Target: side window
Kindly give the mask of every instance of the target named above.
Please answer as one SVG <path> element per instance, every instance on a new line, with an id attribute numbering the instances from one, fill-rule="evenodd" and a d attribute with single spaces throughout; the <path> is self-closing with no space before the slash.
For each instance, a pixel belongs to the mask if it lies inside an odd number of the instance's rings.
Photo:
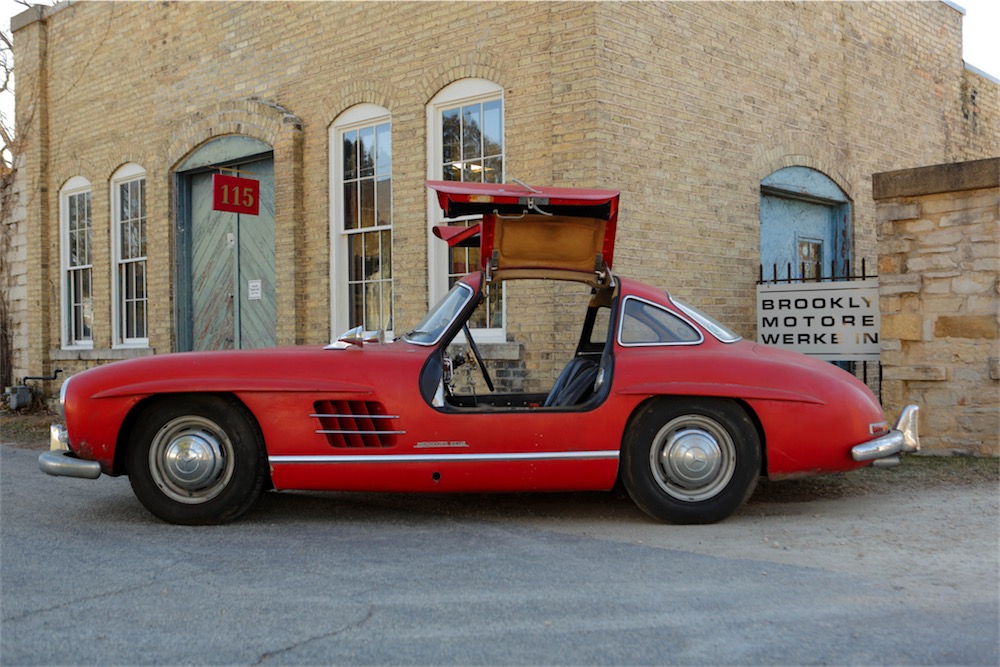
<path id="1" fill-rule="evenodd" d="M 353 108 L 339 117 L 331 129 L 331 194 L 333 201 L 331 230 L 333 266 L 331 270 L 334 334 L 358 326 L 368 330 L 382 330 L 390 334 L 393 330 L 393 304 L 394 292 L 392 257 L 392 141 L 389 111 L 377 105 L 365 104 Z"/>
<path id="2" fill-rule="evenodd" d="M 467 182 L 504 183 L 505 150 L 504 145 L 504 108 L 503 89 L 495 83 L 480 79 L 463 79 L 448 86 L 436 95 L 428 107 L 428 171 L 430 179 Z M 479 248 L 445 248 L 440 242 L 432 241 L 429 256 L 429 270 L 432 302 L 439 298 L 462 276 L 480 268 Z M 468 323 L 475 330 L 477 339 L 503 341 L 504 337 L 504 297 L 502 284 L 492 285 L 483 304 L 476 309 Z M 432 204 L 429 217 L 431 226 L 444 223 L 472 225 L 479 221 L 478 216 L 460 220 L 443 218 L 437 206 Z"/>
<path id="3" fill-rule="evenodd" d="M 112 286 L 113 294 L 114 340 L 116 346 L 148 346 L 147 281 L 146 175 L 145 170 L 138 165 L 130 164 L 119 169 L 112 178 L 111 190 L 114 280 Z"/>
<path id="4" fill-rule="evenodd" d="M 625 304 L 619 334 L 619 344 L 636 346 L 651 345 L 687 345 L 700 343 L 704 339 L 699 331 L 676 315 L 654 304 L 635 298 L 627 298 Z"/>
<path id="5" fill-rule="evenodd" d="M 82 177 L 76 177 L 67 182 L 60 193 L 60 214 L 62 271 L 63 277 L 62 281 L 63 343 L 65 347 L 88 348 L 93 346 L 92 240 L 91 183 Z"/>

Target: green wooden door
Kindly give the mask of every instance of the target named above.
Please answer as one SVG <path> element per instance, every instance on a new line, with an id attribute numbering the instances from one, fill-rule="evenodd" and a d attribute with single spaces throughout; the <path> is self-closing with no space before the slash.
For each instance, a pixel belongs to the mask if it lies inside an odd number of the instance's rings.
<path id="1" fill-rule="evenodd" d="M 177 259 L 175 281 L 177 292 L 177 347 L 178 351 L 240 349 L 267 347 L 276 345 L 277 305 L 275 291 L 275 240 L 273 159 L 267 146 L 246 137 L 226 137 L 206 144 L 188 159 L 178 171 Z M 212 175 L 220 172 L 232 175 L 233 169 L 242 177 L 258 180 L 260 184 L 259 216 L 212 210 Z"/>

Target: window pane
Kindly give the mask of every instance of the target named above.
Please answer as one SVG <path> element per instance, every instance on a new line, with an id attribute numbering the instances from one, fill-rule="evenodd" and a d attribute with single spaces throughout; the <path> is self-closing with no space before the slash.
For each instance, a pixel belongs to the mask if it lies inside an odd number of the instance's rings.
<path id="1" fill-rule="evenodd" d="M 380 258 L 379 237 L 378 233 L 365 233 L 364 256 L 364 279 L 368 281 L 379 278 L 380 272 Z"/>
<path id="2" fill-rule="evenodd" d="M 394 293 L 393 282 L 390 280 L 383 283 L 382 304 L 382 326 L 383 330 L 393 330 L 394 328 L 392 309 L 393 295 Z"/>
<path id="3" fill-rule="evenodd" d="M 389 175 L 391 167 L 391 132 L 389 123 L 385 123 L 376 127 L 376 144 L 377 148 L 376 165 L 376 174 L 381 175 Z"/>
<path id="4" fill-rule="evenodd" d="M 632 299 L 628 299 L 626 305 L 621 334 L 621 342 L 628 344 L 654 344 L 695 343 L 701 340 L 700 334 L 691 326 L 673 314 L 658 307 Z"/>
<path id="5" fill-rule="evenodd" d="M 356 182 L 351 182 L 343 184 L 344 202 L 344 223 L 345 229 L 357 229 L 359 218 L 358 203 L 358 186 Z"/>
<path id="6" fill-rule="evenodd" d="M 131 198 L 129 192 L 129 184 L 126 183 L 119 186 L 119 193 L 120 219 L 125 220 L 130 219 L 132 216 L 130 204 L 131 204 Z"/>
<path id="7" fill-rule="evenodd" d="M 69 245 L 68 252 L 68 263 L 70 267 L 74 267 L 80 265 L 79 256 L 79 250 L 78 246 L 79 238 L 79 233 L 75 231 L 70 231 L 68 238 Z"/>
<path id="8" fill-rule="evenodd" d="M 359 130 L 359 176 L 362 177 L 372 176 L 374 173 L 375 161 L 374 128 L 369 127 Z"/>
<path id="9" fill-rule="evenodd" d="M 82 325 L 81 338 L 84 340 L 90 340 L 92 336 L 92 331 L 93 309 L 92 302 L 91 269 L 84 269 L 80 271 L 81 279 L 80 302 L 82 306 Z"/>
<path id="10" fill-rule="evenodd" d="M 146 302 L 144 300 L 136 301 L 135 312 L 135 322 L 136 320 L 134 337 L 139 338 L 147 338 L 148 334 L 147 333 Z"/>
<path id="11" fill-rule="evenodd" d="M 133 264 L 124 264 L 121 268 L 120 276 L 121 280 L 120 284 L 126 301 L 133 300 L 135 296 L 134 293 L 134 279 Z"/>
<path id="12" fill-rule="evenodd" d="M 365 317 L 362 323 L 366 330 L 375 330 L 380 328 L 379 316 L 380 308 L 380 283 L 374 282 L 365 284 Z"/>
<path id="13" fill-rule="evenodd" d="M 392 233 L 388 230 L 380 231 L 381 251 L 381 272 L 379 277 L 384 280 L 391 280 L 392 276 L 392 244 L 391 239 Z"/>
<path id="14" fill-rule="evenodd" d="M 352 282 L 362 281 L 364 275 L 363 271 L 364 253 L 364 234 L 354 234 L 349 237 L 349 252 L 350 256 L 348 280 Z"/>
<path id="15" fill-rule="evenodd" d="M 502 130 L 502 104 L 501 100 L 493 100 L 488 102 L 483 103 L 483 156 L 490 156 L 500 155 L 503 153 Z"/>
<path id="16" fill-rule="evenodd" d="M 462 168 L 460 163 L 454 163 L 456 164 L 445 165 L 442 175 L 444 181 L 460 181 L 462 178 Z"/>
<path id="17" fill-rule="evenodd" d="M 472 158 L 477 158 L 482 156 L 482 149 L 481 145 L 482 137 L 480 123 L 481 105 L 476 104 L 463 107 L 463 151 L 462 159 L 465 160 Z"/>
<path id="18" fill-rule="evenodd" d="M 454 161 L 459 161 L 462 159 L 461 150 L 461 125 L 459 117 L 459 109 L 455 108 L 442 112 L 442 137 L 443 161 L 445 165 Z"/>
<path id="19" fill-rule="evenodd" d="M 361 196 L 360 223 L 362 228 L 371 227 L 375 225 L 375 190 L 374 181 L 370 179 L 365 179 L 360 182 Z"/>
<path id="20" fill-rule="evenodd" d="M 364 324 L 363 318 L 364 314 L 364 285 L 359 283 L 351 285 L 349 289 L 350 309 L 350 321 L 349 325 L 351 328 Z"/>
<path id="21" fill-rule="evenodd" d="M 503 283 L 497 283 L 492 286 L 487 299 L 488 315 L 488 326 L 494 328 L 499 328 L 503 326 L 502 316 L 503 290 Z"/>
<path id="22" fill-rule="evenodd" d="M 387 226 L 391 224 L 391 180 L 388 178 L 383 178 L 376 181 L 376 198 L 377 224 L 380 226 Z"/>
<path id="23" fill-rule="evenodd" d="M 345 179 L 357 178 L 357 131 L 344 132 L 343 139 L 343 169 Z"/>
<path id="24" fill-rule="evenodd" d="M 483 175 L 483 182 L 490 183 L 503 183 L 503 161 L 502 157 L 495 157 L 493 158 L 488 158 L 484 160 Z"/>

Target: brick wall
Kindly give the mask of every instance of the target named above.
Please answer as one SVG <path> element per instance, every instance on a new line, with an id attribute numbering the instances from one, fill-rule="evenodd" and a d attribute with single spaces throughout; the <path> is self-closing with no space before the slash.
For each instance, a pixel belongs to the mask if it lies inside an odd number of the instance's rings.
<path id="1" fill-rule="evenodd" d="M 30 334 L 18 373 L 47 374 L 55 364 L 71 372 L 133 352 L 111 349 L 109 178 L 125 162 L 141 163 L 148 173 L 150 347 L 157 354 L 175 346 L 173 277 L 175 217 L 173 169 L 206 140 L 232 132 L 251 136 L 274 146 L 280 343 L 322 343 L 331 338 L 329 127 L 344 110 L 364 101 L 392 111 L 395 306 L 398 331 L 415 324 L 428 306 L 426 103 L 445 86 L 465 77 L 484 77 L 504 87 L 506 175 L 542 185 L 618 187 L 623 190 L 616 268 L 623 273 L 672 289 L 753 337 L 761 178 L 786 165 L 810 166 L 829 175 L 854 200 L 855 258 L 874 257 L 876 245 L 871 173 L 998 154 L 996 85 L 961 68 L 961 14 L 944 3 L 590 3 L 350 3 L 112 3 L 83 1 L 50 9 L 46 19 L 14 21 L 18 119 L 27 119 L 25 152 L 27 329 Z M 94 185 L 95 350 L 84 355 L 60 350 L 58 189 L 72 176 L 84 176 Z M 513 320 L 507 334 L 527 370 L 523 385 L 534 392 L 552 381 L 572 351 L 584 302 L 568 285 L 512 287 L 506 304 Z"/>
<path id="2" fill-rule="evenodd" d="M 879 231 L 880 302 L 882 322 L 883 405 L 894 418 L 907 403 L 919 404 L 922 446 L 929 451 L 1000 455 L 1000 288 L 1000 158 L 980 160 L 875 174 L 873 179 Z"/>

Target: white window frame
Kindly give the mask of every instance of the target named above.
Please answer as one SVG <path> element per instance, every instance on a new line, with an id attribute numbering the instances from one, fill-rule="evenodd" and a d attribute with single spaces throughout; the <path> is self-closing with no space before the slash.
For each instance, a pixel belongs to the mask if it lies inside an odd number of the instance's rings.
<path id="1" fill-rule="evenodd" d="M 348 280 L 350 256 L 349 240 L 351 235 L 345 231 L 343 186 L 343 134 L 352 130 L 389 123 L 392 132 L 391 111 L 379 105 L 364 103 L 355 106 L 342 113 L 331 125 L 329 131 L 330 185 L 330 269 L 331 311 L 330 315 L 331 335 L 334 339 L 350 327 L 350 300 Z M 365 229 L 372 231 L 384 230 L 393 231 L 392 214 L 390 210 L 390 224 Z M 390 282 L 395 285 L 395 267 L 390 267 L 391 277 Z M 393 330 L 386 330 L 385 338 L 390 341 L 394 336 Z M 395 303 L 389 305 L 393 312 L 393 323 L 395 323 Z M 394 176 L 390 157 L 390 180 Z M 390 186 L 390 207 L 394 195 Z M 392 254 L 392 264 L 396 263 L 394 248 Z M 393 302 L 396 297 L 393 288 Z"/>
<path id="2" fill-rule="evenodd" d="M 149 348 L 149 322 L 148 275 L 148 207 L 143 223 L 146 240 L 146 255 L 125 260 L 122 256 L 120 225 L 121 209 L 119 191 L 120 186 L 132 182 L 146 180 L 146 170 L 138 164 L 130 163 L 118 169 L 112 177 L 109 191 L 111 206 L 111 230 L 112 265 L 111 288 L 113 348 Z M 144 263 L 145 337 L 126 337 L 122 321 L 123 314 L 122 291 L 120 283 L 120 274 L 122 266 L 126 263 Z M 148 181 L 146 188 L 148 194 Z"/>
<path id="3" fill-rule="evenodd" d="M 456 81 L 440 90 L 427 105 L 427 172 L 429 180 L 443 180 L 443 156 L 441 115 L 444 110 L 472 103 L 492 101 L 497 99 L 501 100 L 502 116 L 501 134 L 504 148 L 504 173 L 506 169 L 506 127 L 505 94 L 501 86 L 489 80 L 476 78 L 468 78 Z M 449 290 L 447 265 L 449 246 L 432 234 L 434 225 L 456 222 L 464 218 L 444 219 L 434 193 L 427 191 L 427 219 L 429 304 L 437 303 Z M 501 328 L 471 328 L 475 341 L 487 343 L 506 342 L 506 294 L 502 301 Z M 464 342 L 464 336 L 460 333 L 456 342 Z M 505 172 L 501 177 L 501 182 L 505 182 Z M 470 216 L 470 220 L 480 216 Z"/>
<path id="4" fill-rule="evenodd" d="M 93 245 L 94 238 L 92 185 L 85 177 L 77 176 L 67 181 L 60 191 L 60 216 L 61 310 L 61 341 L 63 349 L 93 349 L 94 322 L 93 311 L 94 278 L 93 263 L 94 252 Z M 70 266 L 69 198 L 85 194 L 90 195 L 90 264 Z M 77 339 L 73 338 L 74 322 L 71 300 L 73 296 L 69 286 L 70 270 L 89 269 L 91 273 L 90 288 L 90 339 Z"/>

